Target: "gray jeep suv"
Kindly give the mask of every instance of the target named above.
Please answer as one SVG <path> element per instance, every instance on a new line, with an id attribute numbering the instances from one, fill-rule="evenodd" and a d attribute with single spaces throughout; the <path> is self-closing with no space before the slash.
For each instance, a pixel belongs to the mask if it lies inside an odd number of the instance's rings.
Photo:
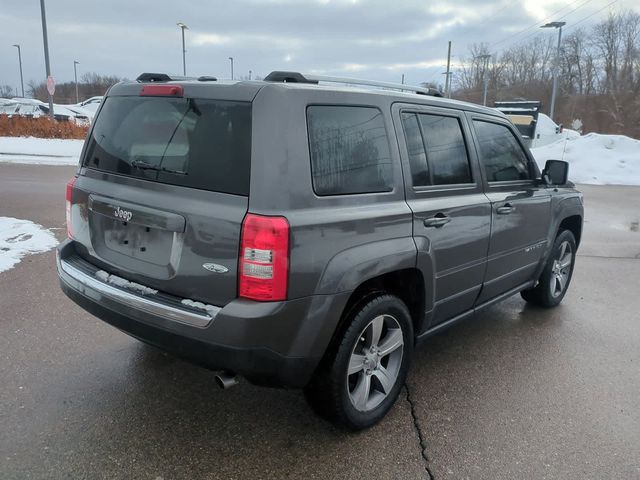
<path id="1" fill-rule="evenodd" d="M 172 79 L 163 74 L 142 74 L 136 82 L 117 83 L 106 95 L 85 143 L 77 175 L 66 186 L 68 238 L 58 249 L 58 271 L 63 292 L 87 311 L 136 338 L 217 371 L 223 387 L 234 383 L 236 374 L 260 385 L 303 388 L 313 408 L 327 418 L 357 430 L 379 421 L 393 405 L 404 383 L 416 343 L 489 305 L 519 292 L 526 301 L 549 308 L 561 302 L 570 282 L 583 222 L 582 196 L 567 180 L 567 164 L 552 160 L 541 174 L 514 126 L 497 110 L 441 98 L 432 90 L 399 85 L 368 82 L 306 76 L 293 72 L 273 72 L 263 81 L 220 82 L 211 77 Z"/>

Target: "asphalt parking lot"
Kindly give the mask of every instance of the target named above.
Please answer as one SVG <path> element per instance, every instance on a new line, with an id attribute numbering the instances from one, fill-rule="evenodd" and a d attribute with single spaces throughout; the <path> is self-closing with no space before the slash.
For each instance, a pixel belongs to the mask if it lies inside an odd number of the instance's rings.
<path id="1" fill-rule="evenodd" d="M 587 221 L 572 284 L 563 304 L 553 311 L 530 308 L 517 296 L 425 342 L 417 353 L 407 387 L 390 415 L 378 426 L 357 434 L 340 431 L 312 415 L 300 392 L 257 388 L 245 383 L 223 392 L 214 385 L 213 374 L 143 345 L 85 313 L 65 297 L 58 288 L 53 251 L 24 258 L 15 268 L 0 274 L 0 479 L 46 478 L 229 479 L 260 478 L 451 479 L 640 479 L 640 187 L 584 187 Z M 75 168 L 0 164 L 0 215 L 32 220 L 64 236 L 64 186 Z"/>

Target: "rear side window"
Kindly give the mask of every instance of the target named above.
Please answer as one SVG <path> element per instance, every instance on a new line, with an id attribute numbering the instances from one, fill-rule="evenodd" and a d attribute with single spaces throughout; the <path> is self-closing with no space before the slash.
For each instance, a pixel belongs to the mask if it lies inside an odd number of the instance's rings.
<path id="1" fill-rule="evenodd" d="M 458 118 L 433 114 L 403 113 L 403 126 L 406 138 L 414 186 L 464 184 L 472 182 L 471 174 L 465 141 L 460 123 Z"/>
<path id="2" fill-rule="evenodd" d="M 474 120 L 474 126 L 480 150 L 480 158 L 486 173 L 488 182 L 510 181 L 527 180 L 531 178 L 528 160 L 522 148 L 509 128 L 503 125 L 478 120 Z"/>
<path id="3" fill-rule="evenodd" d="M 140 97 L 109 97 L 105 101 L 92 132 L 84 162 L 87 167 L 158 182 L 239 195 L 248 195 L 250 175 L 251 135 L 251 107 L 250 103 L 186 98 Z"/>
<path id="4" fill-rule="evenodd" d="M 378 108 L 342 106 L 310 106 L 307 110 L 307 117 L 313 188 L 317 195 L 334 195 L 391 191 L 393 187 L 393 178 L 389 144 L 382 114 Z"/>

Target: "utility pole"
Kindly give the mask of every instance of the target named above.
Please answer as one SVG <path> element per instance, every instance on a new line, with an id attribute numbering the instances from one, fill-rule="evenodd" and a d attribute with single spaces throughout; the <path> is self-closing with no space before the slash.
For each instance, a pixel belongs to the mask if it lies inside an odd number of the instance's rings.
<path id="1" fill-rule="evenodd" d="M 46 20 L 45 5 L 44 0 L 40 0 L 43 37 L 45 60 L 45 64 L 47 79 L 51 76 L 49 56 L 48 43 L 47 29 Z M 48 96 L 49 110 L 49 115 L 52 121 L 54 119 L 53 102 L 53 98 L 50 92 Z"/>
<path id="2" fill-rule="evenodd" d="M 188 28 L 184 23 L 178 21 L 177 25 L 181 28 L 182 44 L 182 48 L 183 70 L 183 76 L 187 77 L 186 76 L 186 59 L 185 38 L 185 29 L 189 29 Z"/>
<path id="3" fill-rule="evenodd" d="M 79 103 L 78 82 L 77 77 L 77 70 L 76 66 L 80 63 L 79 62 L 74 60 L 74 71 L 75 87 L 76 99 L 76 103 Z"/>
<path id="4" fill-rule="evenodd" d="M 549 117 L 554 120 L 555 103 L 556 99 L 557 87 L 557 72 L 559 68 L 560 58 L 560 53 L 562 32 L 562 28 L 567 22 L 550 22 L 540 27 L 543 28 L 558 28 L 558 36 L 557 49 L 555 63 L 553 71 L 553 80 L 551 102 Z"/>
<path id="5" fill-rule="evenodd" d="M 475 58 L 483 60 L 483 69 L 482 73 L 483 87 L 483 105 L 486 106 L 487 104 L 488 79 L 486 73 L 488 66 L 488 62 L 492 55 L 488 54 L 483 54 L 485 55 L 480 55 Z"/>
<path id="6" fill-rule="evenodd" d="M 23 74 L 21 56 L 21 49 L 19 44 L 14 44 L 13 46 L 17 48 L 18 53 L 19 63 L 20 78 L 21 84 L 22 96 L 24 99 L 24 89 Z"/>
<path id="7" fill-rule="evenodd" d="M 452 42 L 450 40 L 448 43 L 447 66 L 446 70 L 445 89 L 445 97 L 450 98 L 451 83 L 450 78 L 451 73 L 450 69 L 451 51 L 451 46 Z"/>
<path id="8" fill-rule="evenodd" d="M 230 56 L 230 57 L 227 58 L 230 60 L 231 70 L 231 80 L 235 79 L 234 78 L 234 70 L 233 72 L 234 64 L 234 58 Z"/>

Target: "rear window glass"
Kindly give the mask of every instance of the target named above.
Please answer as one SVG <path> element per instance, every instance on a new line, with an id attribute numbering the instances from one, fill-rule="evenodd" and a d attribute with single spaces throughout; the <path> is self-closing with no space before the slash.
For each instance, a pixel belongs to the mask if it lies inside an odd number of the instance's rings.
<path id="1" fill-rule="evenodd" d="M 307 115 L 313 186 L 317 195 L 335 195 L 392 191 L 392 168 L 389 144 L 382 114 L 378 108 L 342 106 L 310 106 L 307 110 Z"/>
<path id="2" fill-rule="evenodd" d="M 87 167 L 158 182 L 239 195 L 248 195 L 250 175 L 251 133 L 251 103 L 187 98 L 139 97 L 111 97 L 106 99 L 94 126 L 87 150 L 84 163 Z"/>

